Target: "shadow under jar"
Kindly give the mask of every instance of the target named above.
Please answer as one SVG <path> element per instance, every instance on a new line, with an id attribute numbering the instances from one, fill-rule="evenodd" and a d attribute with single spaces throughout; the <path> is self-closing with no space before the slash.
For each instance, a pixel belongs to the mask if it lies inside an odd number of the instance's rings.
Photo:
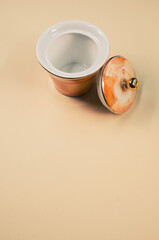
<path id="1" fill-rule="evenodd" d="M 92 86 L 97 76 L 99 71 L 106 61 L 108 56 L 109 50 L 109 45 L 108 40 L 104 33 L 100 29 L 89 23 L 84 22 L 80 21 L 66 21 L 54 25 L 46 30 L 41 36 L 38 41 L 36 51 L 38 59 L 40 63 L 49 73 L 52 79 L 57 90 L 61 93 L 68 96 L 78 96 L 83 94 L 87 92 Z"/>

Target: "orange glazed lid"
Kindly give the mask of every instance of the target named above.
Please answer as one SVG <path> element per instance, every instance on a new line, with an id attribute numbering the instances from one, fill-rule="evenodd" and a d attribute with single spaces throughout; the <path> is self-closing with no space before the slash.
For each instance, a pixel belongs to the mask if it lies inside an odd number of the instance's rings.
<path id="1" fill-rule="evenodd" d="M 104 106 L 105 106 L 111 111 L 117 114 L 120 114 L 126 111 L 130 108 L 134 101 L 136 95 L 136 91 L 139 85 L 139 83 L 136 77 L 136 74 L 130 62 L 125 58 L 121 56 L 115 56 L 111 58 L 110 58 L 103 67 L 100 71 L 97 84 L 97 88 L 99 97 Z"/>

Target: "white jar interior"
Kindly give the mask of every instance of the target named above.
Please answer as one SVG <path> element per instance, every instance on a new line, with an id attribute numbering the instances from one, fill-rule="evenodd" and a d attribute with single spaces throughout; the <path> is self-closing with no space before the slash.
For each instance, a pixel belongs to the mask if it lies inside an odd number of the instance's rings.
<path id="1" fill-rule="evenodd" d="M 92 66 L 95 62 L 97 58 L 98 52 L 98 48 L 95 42 L 89 37 L 85 35 L 78 33 L 67 33 L 62 35 L 61 35 L 55 39 L 51 42 L 48 48 L 47 54 L 50 64 L 60 71 L 68 73 L 76 73 L 81 72 L 87 69 Z"/>

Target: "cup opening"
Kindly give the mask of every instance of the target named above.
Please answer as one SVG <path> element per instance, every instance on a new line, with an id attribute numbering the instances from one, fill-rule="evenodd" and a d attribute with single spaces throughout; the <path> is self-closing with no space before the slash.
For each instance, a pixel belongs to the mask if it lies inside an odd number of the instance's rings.
<path id="1" fill-rule="evenodd" d="M 42 67 L 52 74 L 59 77 L 72 80 L 85 77 L 97 72 L 103 65 L 106 61 L 108 56 L 109 50 L 109 43 L 107 38 L 103 32 L 97 27 L 89 23 L 76 20 L 61 22 L 51 26 L 42 33 L 39 39 L 36 47 L 36 51 L 37 57 Z"/>
<path id="2" fill-rule="evenodd" d="M 70 73 L 76 73 L 84 71 L 90 67 L 94 64 L 97 58 L 98 52 L 98 48 L 96 43 L 89 37 L 83 34 L 79 33 L 68 33 L 61 35 L 55 39 L 51 42 L 48 48 L 47 55 L 49 61 L 52 66 L 59 70 L 63 72 Z"/>

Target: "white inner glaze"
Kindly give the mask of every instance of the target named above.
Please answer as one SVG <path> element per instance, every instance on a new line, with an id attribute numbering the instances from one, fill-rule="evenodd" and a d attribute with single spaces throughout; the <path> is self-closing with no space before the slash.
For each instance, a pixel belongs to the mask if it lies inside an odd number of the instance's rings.
<path id="1" fill-rule="evenodd" d="M 92 24 L 81 21 L 66 21 L 54 25 L 47 29 L 40 37 L 37 44 L 36 51 L 37 56 L 40 63 L 43 67 L 51 73 L 58 76 L 66 78 L 77 78 L 86 76 L 91 74 L 97 71 L 105 62 L 108 56 L 109 50 L 109 45 L 108 40 L 104 33 L 98 28 Z"/>
<path id="2" fill-rule="evenodd" d="M 96 44 L 92 39 L 85 35 L 77 33 L 68 33 L 60 36 L 53 41 L 51 43 L 49 47 L 48 48 L 48 58 L 51 64 L 56 68 L 61 71 L 69 73 L 75 73 L 83 71 L 87 69 L 91 66 L 93 65 L 96 60 L 98 52 L 98 48 Z"/>

